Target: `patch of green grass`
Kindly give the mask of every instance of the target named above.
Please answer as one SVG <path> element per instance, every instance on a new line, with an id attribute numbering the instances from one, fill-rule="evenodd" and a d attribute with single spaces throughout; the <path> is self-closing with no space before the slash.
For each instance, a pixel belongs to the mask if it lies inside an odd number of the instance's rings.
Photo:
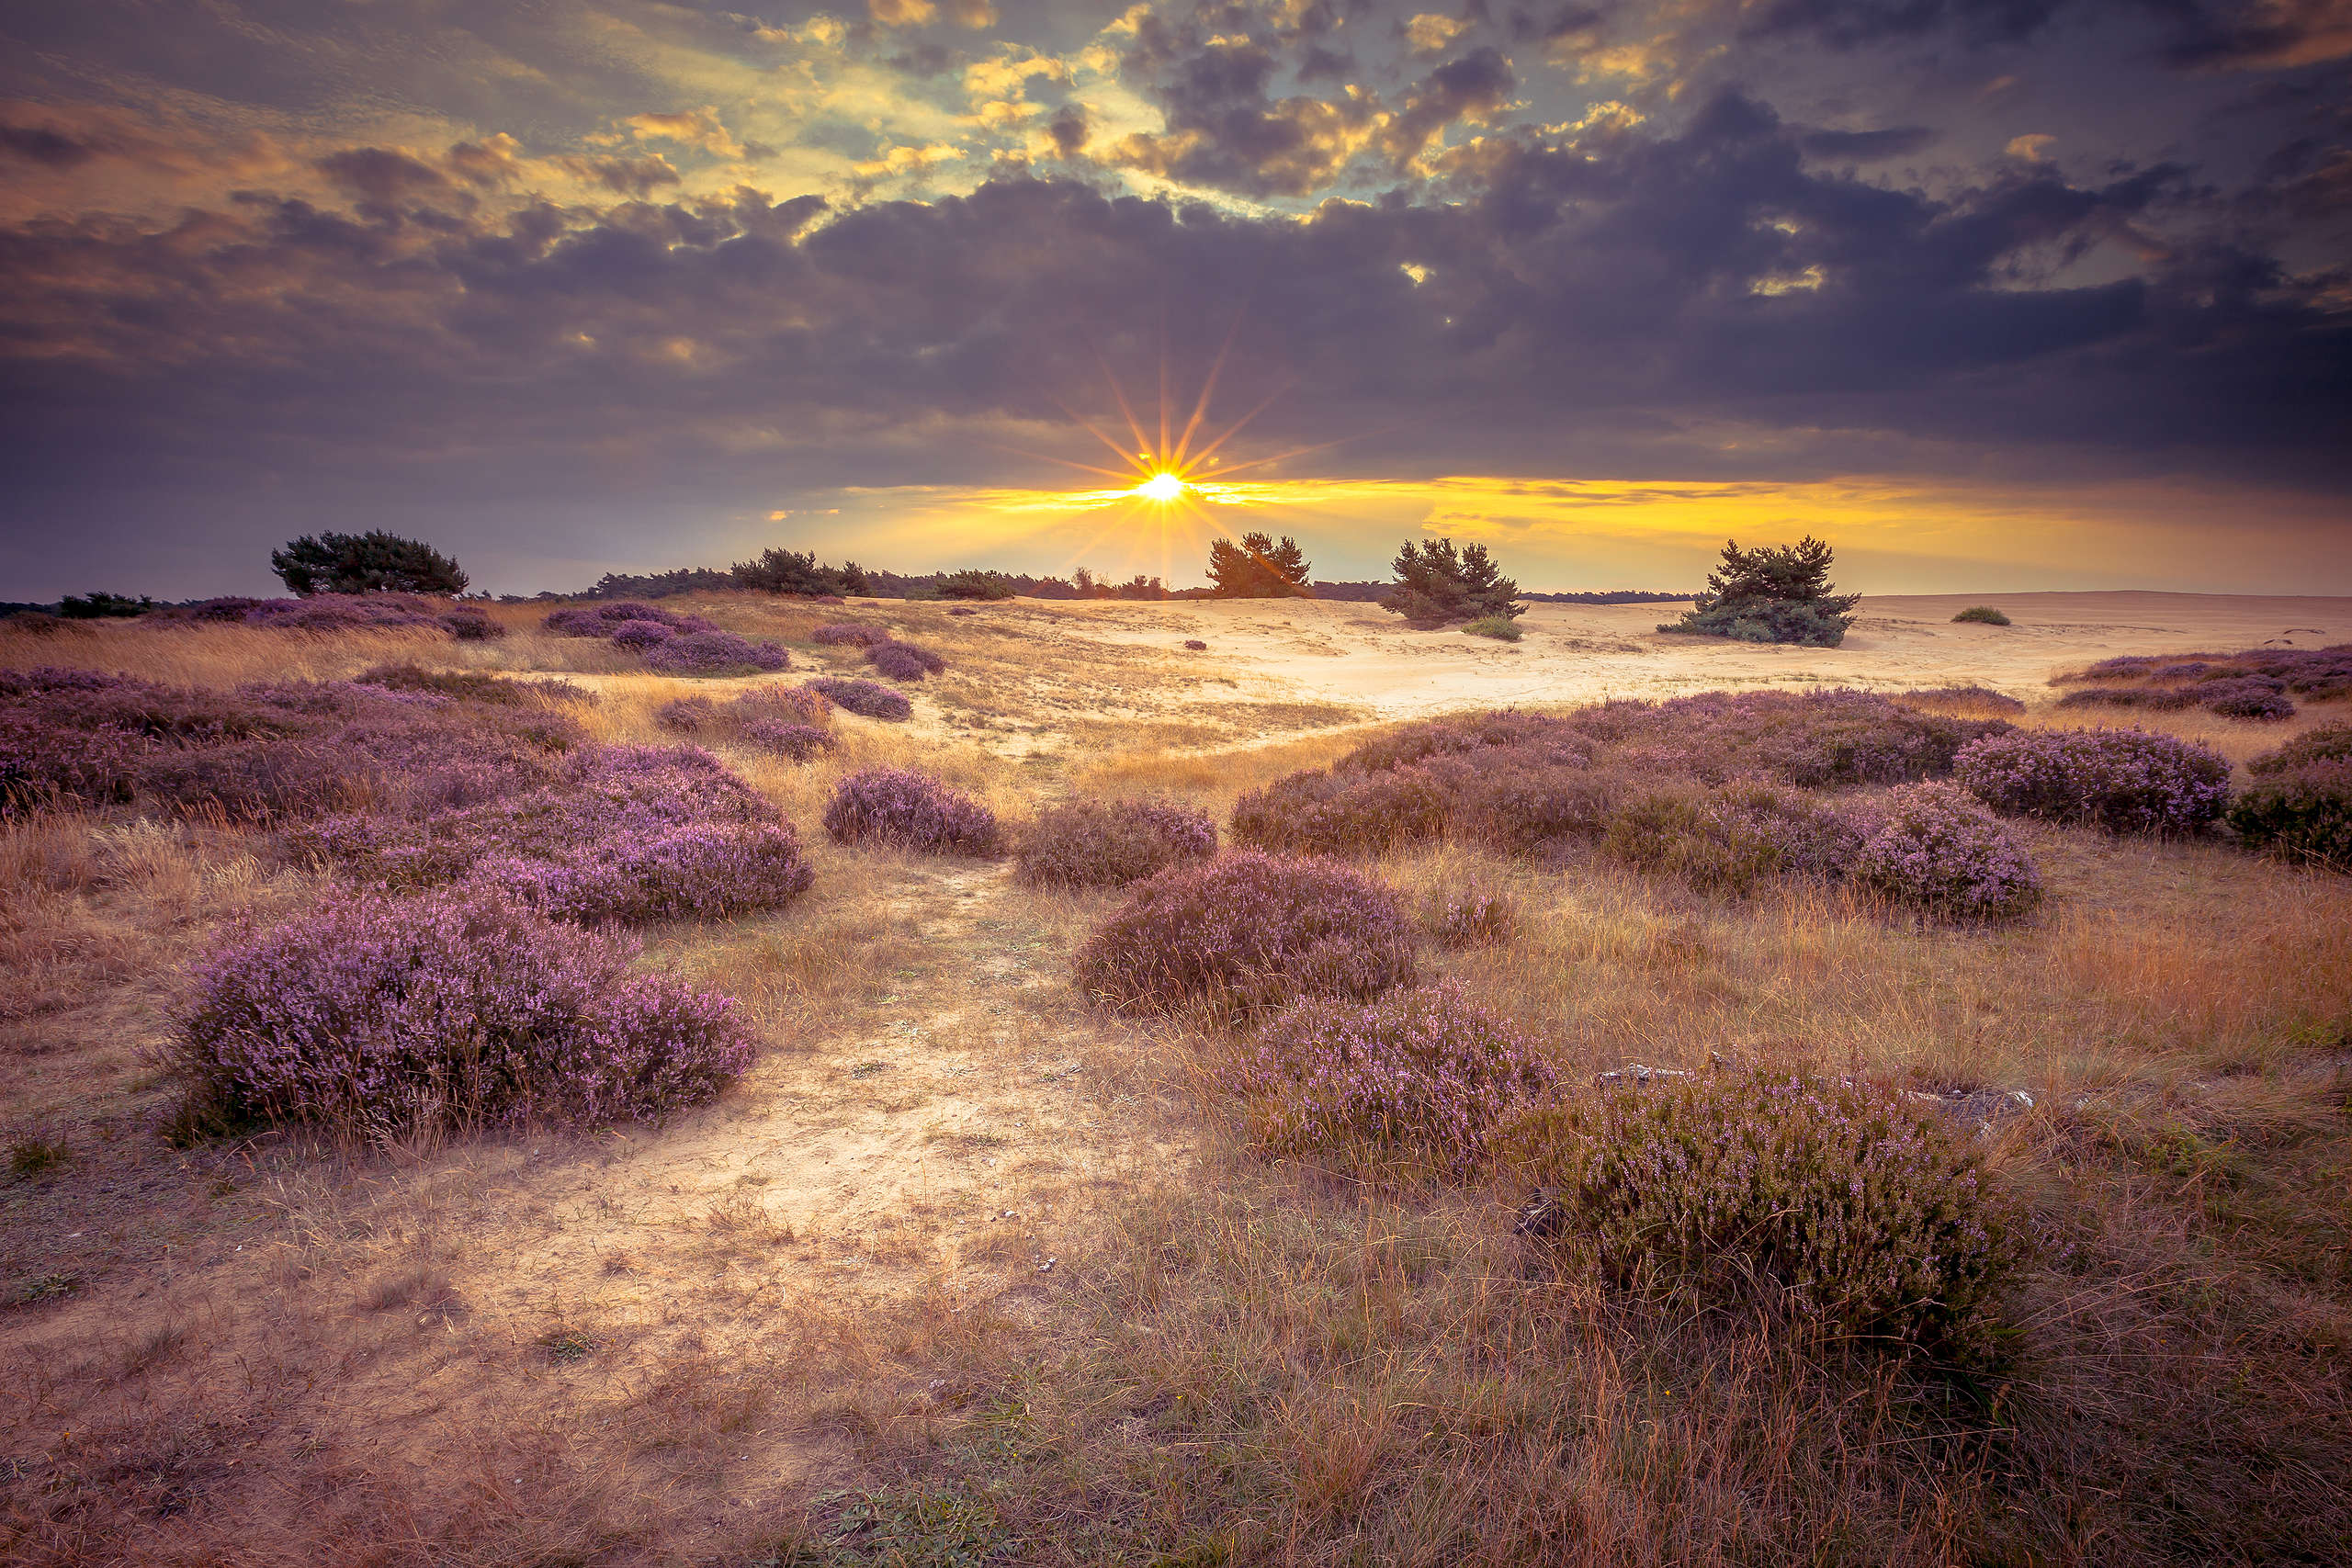
<path id="1" fill-rule="evenodd" d="M 69 1150 L 62 1142 L 36 1136 L 17 1139 L 9 1145 L 9 1166 L 12 1175 L 28 1177 L 54 1169 L 63 1165 L 69 1157 Z"/>
<path id="2" fill-rule="evenodd" d="M 786 1545 L 752 1562 L 751 1568 L 971 1568 L 1012 1561 L 1018 1546 L 989 1498 L 962 1487 L 900 1487 L 853 1493 L 830 1493 L 816 1499 L 815 1507 L 832 1516 L 813 1539 Z"/>
<path id="3" fill-rule="evenodd" d="M 1508 642 L 1519 642 L 1524 634 L 1514 618 L 1502 615 L 1488 615 L 1467 623 L 1463 629 L 1465 635 L 1478 636 Z"/>
<path id="4" fill-rule="evenodd" d="M 554 1329 L 539 1337 L 537 1343 L 550 1361 L 560 1364 L 570 1364 L 584 1359 L 597 1349 L 597 1340 L 584 1330 L 568 1326 Z"/>
<path id="5" fill-rule="evenodd" d="M 1952 617 L 1953 623 L 1973 623 L 2005 626 L 2012 624 L 2009 617 L 1998 608 L 1984 605 L 1977 605 L 1963 609 Z"/>

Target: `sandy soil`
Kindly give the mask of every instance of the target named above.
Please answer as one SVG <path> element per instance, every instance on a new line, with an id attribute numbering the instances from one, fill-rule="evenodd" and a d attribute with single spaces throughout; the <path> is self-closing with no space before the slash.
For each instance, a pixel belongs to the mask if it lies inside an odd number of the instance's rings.
<path id="1" fill-rule="evenodd" d="M 1268 695 L 1359 704 L 1386 717 L 1488 704 L 1577 702 L 1743 686 L 1825 682 L 1893 690 L 1978 682 L 2028 700 L 2041 693 L 2051 674 L 2118 654 L 2232 650 L 2267 645 L 2309 648 L 2352 640 L 2352 597 L 2271 597 L 2119 592 L 1872 597 L 1862 602 L 1860 620 L 1838 649 L 1753 645 L 1658 634 L 1656 626 L 1680 614 L 1680 604 L 1603 606 L 1534 604 L 1522 619 L 1524 640 L 1512 646 L 1453 631 L 1413 632 L 1372 604 L 1321 602 L 1188 603 L 1157 607 L 1148 628 L 1136 626 L 1137 605 L 1056 605 L 1091 619 L 1091 636 L 1179 649 L 1187 637 L 1209 642 L 1209 652 L 1194 656 L 1248 678 Z M 2015 623 L 2006 627 L 1951 622 L 1961 608 L 1996 603 Z"/>

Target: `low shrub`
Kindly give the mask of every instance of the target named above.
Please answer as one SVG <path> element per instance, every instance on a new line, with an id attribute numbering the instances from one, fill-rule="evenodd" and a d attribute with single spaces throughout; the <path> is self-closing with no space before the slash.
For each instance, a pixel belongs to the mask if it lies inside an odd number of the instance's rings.
<path id="1" fill-rule="evenodd" d="M 1707 892 L 1744 893 L 1770 879 L 1799 874 L 1834 881 L 1852 870 L 1865 830 L 1855 817 L 1830 805 L 1763 785 L 1748 784 L 1711 791 L 1677 787 L 1653 788 L 1630 795 L 1610 817 L 1600 841 L 1604 852 L 1640 870 L 1676 876 Z"/>
<path id="2" fill-rule="evenodd" d="M 1523 632 L 1515 620 L 1505 616 L 1482 616 L 1467 623 L 1462 629 L 1465 634 L 1510 642 L 1521 641 Z"/>
<path id="3" fill-rule="evenodd" d="M 876 646 L 892 640 L 889 633 L 883 627 L 855 623 L 836 623 L 818 626 L 811 634 L 811 641 L 823 646 L 854 646 L 863 648 Z"/>
<path id="4" fill-rule="evenodd" d="M 1867 1343 L 1977 1366 L 2001 1359 L 2003 1296 L 2021 1258 L 2016 1232 L 1976 1156 L 1884 1089 L 1820 1078 L 1730 1073 L 1616 1088 L 1529 1113 L 1503 1139 L 1507 1162 L 1540 1190 L 1522 1219 L 1522 1230 L 1594 1260 L 1619 1287 L 1668 1290 L 1735 1302 L 1762 1291 L 1779 1299 L 1791 1328 L 1819 1343 Z"/>
<path id="5" fill-rule="evenodd" d="M 822 814 L 825 828 L 835 840 L 845 843 L 871 840 L 922 852 L 985 856 L 997 852 L 999 826 L 992 813 L 976 799 L 927 775 L 908 770 L 883 767 L 862 770 L 841 780 Z"/>
<path id="6" fill-rule="evenodd" d="M 1448 796 L 1442 786 L 1424 770 L 1405 768 L 1375 773 L 1329 773 L 1313 771 L 1293 773 L 1262 789 L 1243 795 L 1233 807 L 1229 831 L 1238 842 L 1268 852 L 1311 854 L 1369 854 L 1442 833 L 1448 818 Z"/>
<path id="7" fill-rule="evenodd" d="M 2198 831 L 2220 814 L 2228 799 L 2230 765 L 2211 749 L 2175 737 L 2134 729 L 2024 730 L 1986 737 L 1970 744 L 1957 758 L 1955 779 L 1996 812 L 2098 826 L 2113 832 L 2188 833 Z"/>
<path id="8" fill-rule="evenodd" d="M 188 1085 L 190 1122 L 202 1126 L 295 1122 L 370 1140 L 545 1120 L 588 1124 L 650 1117 L 710 1100 L 745 1071 L 754 1049 L 729 998 L 698 990 L 670 976 L 630 973 L 637 945 L 622 938 L 565 927 L 499 896 L 471 888 L 399 901 L 364 896 L 334 897 L 278 929 L 236 940 L 197 972 L 194 1002 L 179 1022 L 175 1055 Z"/>
<path id="9" fill-rule="evenodd" d="M 1535 762 L 1515 749 L 1477 753 L 1451 766 L 1434 763 L 1430 771 L 1452 783 L 1451 823 L 1455 832 L 1510 853 L 1536 853 L 1570 842 L 1596 840 L 1606 831 L 1629 786 L 1614 773 Z"/>
<path id="10" fill-rule="evenodd" d="M 1231 1075 L 1231 1086 L 1247 1102 L 1251 1140 L 1269 1155 L 1332 1165 L 1362 1175 L 1469 1177 L 1485 1165 L 1494 1132 L 1549 1099 L 1556 1085 L 1555 1070 L 1513 1029 L 1448 985 L 1396 991 L 1368 1004 L 1317 998 L 1298 1001 L 1269 1019 Z"/>
<path id="11" fill-rule="evenodd" d="M 2284 682 L 2270 677 L 2253 675 L 2215 679 L 2209 675 L 2191 688 L 2202 707 L 2220 716 L 2271 722 L 2293 716 L 2296 704 L 2286 694 Z"/>
<path id="12" fill-rule="evenodd" d="M 650 620 L 628 620 L 611 625 L 607 638 L 616 646 L 641 653 L 668 642 L 678 635 L 666 626 Z"/>
<path id="13" fill-rule="evenodd" d="M 461 608 L 443 614 L 439 618 L 440 625 L 456 639 L 461 641 L 485 641 L 501 639 L 508 636 L 509 628 L 503 623 L 495 620 L 479 609 Z"/>
<path id="14" fill-rule="evenodd" d="M 905 721 L 912 716 L 911 704 L 902 694 L 876 682 L 834 677 L 821 677 L 807 682 L 807 688 L 820 694 L 834 705 L 858 716 L 889 721 Z"/>
<path id="15" fill-rule="evenodd" d="M 585 637 L 609 637 L 616 627 L 628 623 L 648 623 L 662 626 L 675 633 L 716 630 L 714 624 L 703 618 L 635 601 L 616 601 L 565 607 L 550 613 L 543 621 L 544 629 L 564 636 Z"/>
<path id="16" fill-rule="evenodd" d="M 1510 940 L 1518 930 L 1518 910 L 1515 902 L 1507 896 L 1473 889 L 1451 889 L 1429 898 L 1424 905 L 1423 925 L 1442 948 L 1460 949 L 1500 944 Z"/>
<path id="17" fill-rule="evenodd" d="M 1931 711 L 1945 709 L 2002 714 L 2025 712 L 2028 705 L 2019 699 L 1982 685 L 1968 685 L 1910 690 L 1896 694 L 1894 700 L 1904 705 Z"/>
<path id="18" fill-rule="evenodd" d="M 1156 874 L 1181 863 L 1212 858 L 1217 850 L 1216 828 L 1205 813 L 1167 802 L 1080 800 L 1046 809 L 1020 835 L 1014 856 L 1019 876 L 1033 885 L 1076 887 L 1125 886 Z"/>
<path id="19" fill-rule="evenodd" d="M 834 738 L 830 730 L 819 726 L 755 718 L 741 725 L 737 733 L 741 742 L 751 748 L 795 761 L 808 761 L 833 747 Z"/>
<path id="20" fill-rule="evenodd" d="M 293 836 L 295 846 L 368 884 L 395 888 L 419 888 L 468 880 L 497 886 L 555 918 L 586 921 L 732 917 L 785 906 L 804 893 L 814 880 L 796 833 L 769 802 L 700 748 L 586 747 L 566 760 L 552 784 L 481 801 L 457 801 L 406 820 L 377 815 L 334 818 Z"/>
<path id="21" fill-rule="evenodd" d="M 690 676 L 722 676 L 780 671 L 790 667 L 787 650 L 772 641 L 752 642 L 733 633 L 714 629 L 680 632 L 644 649 L 647 667 L 665 673 Z"/>
<path id="22" fill-rule="evenodd" d="M 2006 626 L 2012 624 L 2010 618 L 1998 608 L 1985 605 L 1966 607 L 1952 617 L 1953 623 L 1970 623 Z"/>
<path id="23" fill-rule="evenodd" d="M 1198 639 L 1186 639 L 1182 645 L 1185 649 L 1193 651 L 1205 651 L 1208 646 L 1205 641 Z"/>
<path id="24" fill-rule="evenodd" d="M 1947 783 L 1928 783 L 1900 788 L 1880 804 L 1852 861 L 1851 874 L 1855 881 L 1894 899 L 1953 918 L 1985 920 L 2013 919 L 2030 911 L 2042 898 L 2042 883 L 2030 855 L 1967 791 Z"/>
<path id="25" fill-rule="evenodd" d="M 670 700 L 655 709 L 653 718 L 659 728 L 683 734 L 699 734 L 718 723 L 718 707 L 712 698 L 700 695 Z"/>
<path id="26" fill-rule="evenodd" d="M 28 711 L 0 708 L 0 816 L 54 807 L 95 806 L 130 799 L 141 739 L 134 732 L 116 727 L 65 728 Z"/>
<path id="27" fill-rule="evenodd" d="M 890 639 L 866 646 L 865 657 L 878 672 L 893 680 L 903 681 L 917 680 L 945 671 L 945 661 L 937 654 L 914 645 Z"/>
<path id="28" fill-rule="evenodd" d="M 394 592 L 353 594 L 320 593 L 302 598 L 270 599 L 253 602 L 242 614 L 244 624 L 283 630 L 324 633 L 370 628 L 435 626 L 447 611 L 447 603 Z"/>
<path id="29" fill-rule="evenodd" d="M 1658 624 L 1659 632 L 1705 635 L 1757 643 L 1781 643 L 1826 648 L 1839 647 L 1853 617 L 1832 607 L 1809 602 L 1750 599 L 1688 612 L 1679 622 Z"/>
<path id="30" fill-rule="evenodd" d="M 2352 872 L 2352 723 L 2313 728 L 2248 763 L 2251 782 L 2230 804 L 2227 818 L 2246 847 L 2295 862 L 2343 872 Z"/>
<path id="31" fill-rule="evenodd" d="M 525 684 L 486 672 L 460 671 L 428 671 L 413 663 L 378 665 L 355 677 L 356 683 L 395 691 L 418 692 L 465 701 L 508 706 L 521 705 L 533 692 Z"/>
<path id="32" fill-rule="evenodd" d="M 1239 1017 L 1307 996 L 1339 996 L 1365 999 L 1415 979 L 1417 933 L 1396 891 L 1338 863 L 1245 852 L 1199 865 L 1172 867 L 1139 886 L 1125 905 L 1099 926 L 1074 960 L 1074 979 L 1080 990 L 1114 1010 L 1167 1012 L 1193 1007 L 1217 1017 Z"/>

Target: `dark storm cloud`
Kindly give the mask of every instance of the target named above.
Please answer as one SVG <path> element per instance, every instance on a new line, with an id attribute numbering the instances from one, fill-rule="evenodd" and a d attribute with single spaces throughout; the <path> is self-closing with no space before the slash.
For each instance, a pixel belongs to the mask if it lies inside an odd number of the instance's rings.
<path id="1" fill-rule="evenodd" d="M 1863 162 L 1912 155 L 1934 144 L 1939 133 L 1923 125 L 1858 131 L 1817 130 L 1804 134 L 1799 142 L 1805 153 L 1825 159 Z"/>

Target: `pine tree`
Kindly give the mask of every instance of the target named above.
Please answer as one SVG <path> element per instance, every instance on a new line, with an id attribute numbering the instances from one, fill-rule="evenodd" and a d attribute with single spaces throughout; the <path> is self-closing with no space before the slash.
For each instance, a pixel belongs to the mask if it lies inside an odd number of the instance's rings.
<path id="1" fill-rule="evenodd" d="M 305 596 L 319 592 L 355 593 L 390 592 L 454 596 L 462 592 L 469 580 L 455 561 L 423 543 L 379 530 L 357 536 L 332 533 L 297 537 L 271 555 L 271 567 L 295 595 Z"/>
<path id="2" fill-rule="evenodd" d="M 1679 622 L 1661 625 L 1660 629 L 1726 637 L 1741 640 L 1838 647 L 1854 620 L 1860 593 L 1834 593 L 1828 576 L 1834 554 L 1826 543 L 1808 535 L 1796 545 L 1743 549 L 1727 540 L 1719 567 L 1710 574 L 1707 590 Z"/>
<path id="3" fill-rule="evenodd" d="M 1379 600 L 1382 607 L 1417 624 L 1438 624 L 1490 617 L 1513 618 L 1523 613 L 1516 581 L 1504 577 L 1484 545 L 1475 543 L 1457 548 L 1449 537 L 1419 543 L 1405 542 L 1392 565 L 1396 580 Z"/>
<path id="4" fill-rule="evenodd" d="M 1245 533 L 1238 544 L 1224 537 L 1212 542 L 1207 570 L 1216 597 L 1245 598 L 1311 597 L 1307 578 L 1312 568 L 1296 542 L 1285 535 L 1278 543 L 1262 533 Z"/>
<path id="5" fill-rule="evenodd" d="M 736 563 L 730 572 L 737 586 L 780 594 L 807 596 L 867 594 L 871 589 L 866 573 L 854 562 L 845 562 L 838 569 L 820 564 L 812 552 L 797 552 L 771 547 L 754 560 Z"/>

